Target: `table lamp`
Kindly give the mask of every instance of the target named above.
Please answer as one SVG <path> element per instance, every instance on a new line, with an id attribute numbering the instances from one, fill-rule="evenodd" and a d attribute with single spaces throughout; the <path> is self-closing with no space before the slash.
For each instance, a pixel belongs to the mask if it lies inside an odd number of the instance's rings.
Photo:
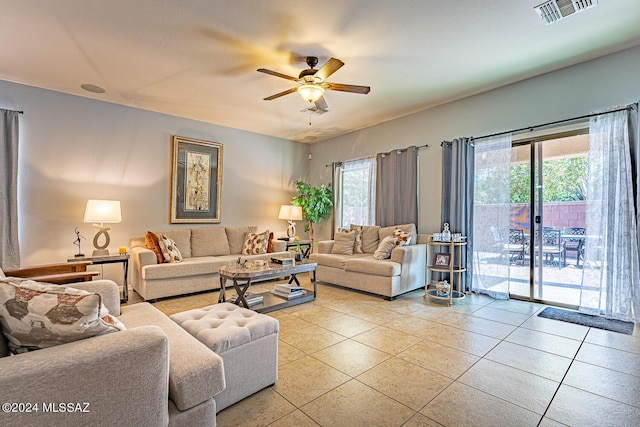
<path id="1" fill-rule="evenodd" d="M 105 227 L 103 223 L 117 223 L 121 222 L 121 216 L 120 201 L 106 200 L 88 200 L 86 206 L 84 218 L 84 222 L 93 222 L 93 226 L 99 229 L 93 240 L 94 249 L 92 256 L 102 256 L 109 255 L 108 246 L 110 242 L 110 237 L 108 233 L 109 227 Z M 97 242 L 103 234 L 105 239 L 102 245 Z"/>
<path id="2" fill-rule="evenodd" d="M 289 240 L 293 240 L 294 236 L 296 235 L 295 220 L 302 220 L 302 206 L 282 205 L 281 206 L 278 218 L 288 220 L 289 225 L 287 231 L 287 235 Z"/>

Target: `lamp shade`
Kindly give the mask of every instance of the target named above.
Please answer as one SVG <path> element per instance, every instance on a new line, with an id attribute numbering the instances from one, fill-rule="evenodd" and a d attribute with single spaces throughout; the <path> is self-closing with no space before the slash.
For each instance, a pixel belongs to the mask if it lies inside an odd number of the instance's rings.
<path id="1" fill-rule="evenodd" d="M 121 214 L 120 201 L 106 200 L 88 200 L 86 206 L 84 218 L 84 222 L 116 223 L 121 222 Z"/>
<path id="2" fill-rule="evenodd" d="M 302 206 L 282 205 L 281 206 L 278 218 L 280 219 L 293 220 L 302 220 Z"/>

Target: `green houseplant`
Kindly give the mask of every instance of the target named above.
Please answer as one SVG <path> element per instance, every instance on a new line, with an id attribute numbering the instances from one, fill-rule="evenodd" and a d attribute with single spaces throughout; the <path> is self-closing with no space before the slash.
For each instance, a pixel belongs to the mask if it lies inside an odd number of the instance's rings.
<path id="1" fill-rule="evenodd" d="M 295 185 L 300 195 L 293 197 L 291 204 L 297 206 L 301 206 L 303 211 L 303 218 L 306 222 L 305 227 L 305 231 L 309 232 L 310 240 L 314 240 L 313 234 L 314 230 L 313 228 L 314 224 L 321 222 L 329 218 L 332 212 L 333 204 L 332 190 L 324 185 L 317 187 L 301 181 L 297 181 Z"/>

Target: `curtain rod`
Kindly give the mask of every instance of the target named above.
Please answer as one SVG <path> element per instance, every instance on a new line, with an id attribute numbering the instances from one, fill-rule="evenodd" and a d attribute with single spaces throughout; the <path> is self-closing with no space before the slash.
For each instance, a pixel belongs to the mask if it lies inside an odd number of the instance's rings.
<path id="1" fill-rule="evenodd" d="M 632 109 L 632 104 L 609 111 L 602 112 L 598 113 L 593 113 L 586 115 L 576 117 L 567 119 L 559 120 L 538 125 L 525 127 L 518 129 L 490 134 L 478 137 L 471 137 L 472 140 L 475 140 L 487 138 L 528 130 L 532 131 L 533 129 L 563 123 L 583 119 L 594 117 L 603 114 L 613 113 L 617 112 Z"/>
<path id="2" fill-rule="evenodd" d="M 341 162 L 333 162 L 335 163 L 342 163 L 350 161 L 354 161 L 363 160 L 374 156 L 375 155 L 370 155 L 372 156 L 368 156 L 354 159 L 339 161 Z M 375 153 L 378 154 L 388 154 L 394 151 L 402 151 L 406 150 L 411 147 L 406 147 L 402 149 L 394 149 L 384 153 Z M 429 148 L 429 144 L 425 144 L 420 146 L 416 146 L 415 149 L 428 148 Z M 326 164 L 325 167 L 328 167 L 333 166 L 333 163 L 331 164 Z"/>
<path id="3" fill-rule="evenodd" d="M 5 109 L 5 111 L 14 112 L 16 112 L 20 114 L 24 114 L 24 111 L 13 110 Z"/>

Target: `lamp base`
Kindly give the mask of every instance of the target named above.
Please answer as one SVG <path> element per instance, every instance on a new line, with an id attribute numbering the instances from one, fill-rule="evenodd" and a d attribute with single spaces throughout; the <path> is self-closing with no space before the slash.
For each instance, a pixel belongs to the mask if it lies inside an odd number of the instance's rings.
<path id="1" fill-rule="evenodd" d="M 287 236 L 288 236 L 290 241 L 292 241 L 294 238 L 296 234 L 296 232 L 295 223 L 291 220 L 289 220 L 289 225 L 287 231 Z"/>
<path id="2" fill-rule="evenodd" d="M 109 253 L 108 249 L 96 249 L 94 250 L 93 251 L 92 256 L 105 256 L 109 255 Z"/>

